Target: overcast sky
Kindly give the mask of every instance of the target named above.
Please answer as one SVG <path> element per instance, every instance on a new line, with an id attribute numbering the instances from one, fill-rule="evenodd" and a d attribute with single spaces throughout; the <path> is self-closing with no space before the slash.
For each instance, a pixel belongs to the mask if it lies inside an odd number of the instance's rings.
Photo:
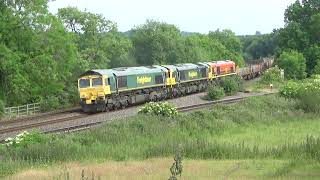
<path id="1" fill-rule="evenodd" d="M 81 10 L 86 10 L 93 13 L 102 14 L 105 18 L 113 21 L 117 23 L 119 31 L 125 31 L 129 30 L 135 26 L 145 23 L 146 19 L 152 19 L 169 23 L 174 24 L 179 27 L 181 31 L 207 33 L 211 30 L 222 29 L 230 29 L 238 35 L 253 34 L 257 31 L 264 33 L 270 33 L 273 29 L 283 27 L 284 25 L 284 10 L 292 3 L 296 0 L 56 0 L 49 3 L 49 9 L 52 13 L 56 13 L 59 8 L 70 6 L 77 7 Z"/>

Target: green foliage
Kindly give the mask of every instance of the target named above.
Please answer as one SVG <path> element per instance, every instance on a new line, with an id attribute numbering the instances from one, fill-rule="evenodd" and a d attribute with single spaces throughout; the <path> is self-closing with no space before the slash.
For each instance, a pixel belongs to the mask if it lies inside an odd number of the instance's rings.
<path id="1" fill-rule="evenodd" d="M 208 87 L 207 97 L 211 100 L 217 100 L 225 96 L 224 88 L 223 88 L 219 86 L 212 85 Z"/>
<path id="2" fill-rule="evenodd" d="M 306 61 L 303 55 L 303 54 L 300 53 L 296 51 L 284 51 L 280 56 L 277 62 L 280 68 L 284 69 L 285 75 L 286 78 L 291 79 L 302 79 L 306 77 Z"/>
<path id="3" fill-rule="evenodd" d="M 181 150 L 179 149 L 176 153 L 174 158 L 174 162 L 171 167 L 170 169 L 171 175 L 169 178 L 169 180 L 177 180 L 177 176 L 181 175 L 179 176 L 181 177 L 183 169 L 182 160 Z"/>
<path id="4" fill-rule="evenodd" d="M 303 83 L 299 89 L 298 90 L 297 97 L 299 100 L 298 107 L 303 109 L 304 111 L 309 112 L 320 113 L 320 82 L 306 82 L 308 83 Z"/>
<path id="5" fill-rule="evenodd" d="M 274 55 L 276 47 L 275 37 L 274 33 L 261 35 L 262 34 L 257 33 L 256 35 L 252 35 L 240 36 L 240 39 L 243 45 L 244 60 L 245 59 L 246 61 L 259 59 L 262 57 L 269 57 Z"/>
<path id="6" fill-rule="evenodd" d="M 297 1 L 288 7 L 285 12 L 285 21 L 286 25 L 285 28 L 278 30 L 276 34 L 276 38 L 278 46 L 278 56 L 287 49 L 291 49 L 299 52 L 303 54 L 306 59 L 306 71 L 310 77 L 311 73 L 316 73 L 320 70 L 317 64 L 320 64 L 320 51 L 319 47 L 320 37 L 319 33 L 320 31 L 320 23 L 319 2 L 316 0 L 307 0 L 303 1 Z"/>
<path id="7" fill-rule="evenodd" d="M 297 98 L 299 89 L 301 88 L 301 86 L 298 82 L 292 81 L 288 81 L 280 90 L 280 94 L 281 96 L 286 98 L 288 99 Z"/>
<path id="8" fill-rule="evenodd" d="M 289 81 L 280 91 L 281 96 L 286 97 L 284 98 L 297 99 L 298 101 L 298 105 L 297 107 L 302 109 L 306 112 L 310 112 L 319 113 L 320 111 L 320 104 L 319 106 L 320 98 L 320 82 L 318 78 L 318 76 L 314 76 L 314 79 L 308 80 L 303 81 L 305 82 L 293 82 Z"/>
<path id="9" fill-rule="evenodd" d="M 5 141 L 7 148 L 7 149 L 12 150 L 12 148 L 15 149 L 24 148 L 28 146 L 28 145 L 40 143 L 44 143 L 46 138 L 38 131 L 34 131 L 36 130 L 30 132 L 25 131 L 17 135 L 13 138 L 7 138 Z"/>
<path id="10" fill-rule="evenodd" d="M 184 158 L 199 159 L 259 159 L 264 158 L 287 159 L 305 159 L 320 160 L 318 156 L 320 148 L 319 133 L 318 129 L 319 123 L 319 114 L 305 113 L 294 108 L 295 102 L 276 96 L 252 97 L 233 105 L 217 105 L 205 111 L 199 111 L 178 115 L 174 119 L 162 116 L 139 115 L 105 124 L 100 127 L 76 133 L 49 136 L 44 134 L 46 140 L 40 143 L 30 144 L 23 148 L 13 148 L 9 151 L 5 148 L 0 150 L 3 159 L 0 162 L 0 176 L 37 165 L 48 165 L 62 162 L 96 160 L 100 161 L 111 160 L 144 159 L 170 156 L 176 153 L 177 142 L 182 145 L 181 152 Z M 315 137 L 307 137 L 308 133 Z"/>
<path id="11" fill-rule="evenodd" d="M 261 79 L 261 83 L 266 84 L 274 83 L 276 82 L 280 82 L 282 81 L 281 76 L 281 71 L 279 67 L 278 66 L 274 66 L 276 67 L 273 67 L 267 70 L 262 74 Z"/>
<path id="12" fill-rule="evenodd" d="M 165 23 L 162 23 L 151 20 L 147 20 L 146 23 L 133 29 L 132 41 L 135 48 L 135 57 L 138 63 L 142 65 L 164 64 L 165 63 L 171 64 L 181 62 L 179 59 L 178 49 L 177 49 L 180 45 L 181 40 L 180 31 L 176 26 Z"/>
<path id="13" fill-rule="evenodd" d="M 222 78 L 220 82 L 219 83 L 219 84 L 224 90 L 227 95 L 233 95 L 237 93 L 239 91 L 243 89 L 242 79 L 237 76 L 232 76 L 234 77 L 226 77 Z"/>
<path id="14" fill-rule="evenodd" d="M 146 104 L 139 110 L 139 113 L 148 114 L 159 115 L 167 117 L 172 117 L 177 115 L 178 113 L 177 108 L 173 105 L 166 102 L 161 102 L 157 103 L 155 102 L 151 102 Z"/>
<path id="15" fill-rule="evenodd" d="M 225 30 L 221 31 L 217 30 L 213 32 L 212 31 L 208 33 L 209 38 L 218 40 L 220 42 L 224 45 L 229 52 L 228 52 L 229 57 L 236 62 L 237 66 L 241 66 L 240 67 L 244 66 L 244 62 L 242 52 L 242 45 L 240 39 L 230 30 Z"/>
<path id="16" fill-rule="evenodd" d="M 4 104 L 4 103 L 0 98 L 0 118 L 2 116 L 4 112 L 4 107 L 5 109 Z"/>

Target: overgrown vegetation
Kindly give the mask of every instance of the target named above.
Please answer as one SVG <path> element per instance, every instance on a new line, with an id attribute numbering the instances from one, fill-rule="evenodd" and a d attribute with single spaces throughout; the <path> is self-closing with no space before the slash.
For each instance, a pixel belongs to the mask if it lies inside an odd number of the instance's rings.
<path id="1" fill-rule="evenodd" d="M 139 113 L 146 114 L 156 115 L 160 116 L 159 115 L 167 117 L 173 117 L 177 115 L 178 113 L 177 108 L 173 105 L 166 102 L 149 102 L 151 103 L 146 103 L 140 110 L 139 108 Z"/>
<path id="2" fill-rule="evenodd" d="M 319 79 L 316 78 L 319 76 L 314 76 L 315 79 L 308 79 L 301 82 L 299 82 L 289 81 L 280 91 L 281 96 L 282 96 L 289 99 L 297 99 L 298 101 L 297 108 L 300 108 L 307 112 L 309 112 L 320 113 L 320 83 Z"/>
<path id="3" fill-rule="evenodd" d="M 232 59 L 239 65 L 243 65 L 241 42 L 232 31 L 228 30 L 209 32 L 209 35 L 195 34 L 185 37 L 177 26 L 148 19 L 144 24 L 140 25 L 125 33 L 118 32 L 116 22 L 111 21 L 99 14 L 95 14 L 72 7 L 61 8 L 55 16 L 48 11 L 48 0 L 33 0 L 19 1 L 4 0 L 0 2 L 0 75 L 0 99 L 4 100 L 6 106 L 12 106 L 40 102 L 43 110 L 65 107 L 71 104 L 77 104 L 79 100 L 77 89 L 77 77 L 86 70 L 110 68 L 120 66 L 126 66 L 183 63 L 219 59 Z"/>
<path id="4" fill-rule="evenodd" d="M 217 85 L 212 85 L 208 87 L 207 98 L 210 100 L 217 100 L 225 96 L 225 93 L 223 88 Z"/>
<path id="5" fill-rule="evenodd" d="M 239 76 L 235 75 L 237 76 L 228 77 L 224 77 L 220 79 L 217 83 L 218 84 L 211 85 L 208 87 L 207 92 L 206 98 L 210 100 L 217 100 L 225 96 L 226 95 L 233 95 L 240 91 L 241 91 L 244 89 L 243 85 L 243 81 L 240 76 Z"/>
<path id="6" fill-rule="evenodd" d="M 17 135 L 13 138 L 7 138 L 5 141 L 5 146 L 6 146 L 8 151 L 10 151 L 12 149 L 24 148 L 25 147 L 31 144 L 44 143 L 47 139 L 38 131 L 34 131 L 36 130 L 29 132 L 25 131 Z"/>
<path id="7" fill-rule="evenodd" d="M 44 135 L 47 141 L 28 145 L 23 148 L 13 148 L 9 151 L 4 147 L 0 148 L 1 159 L 0 166 L 0 176 L 11 174 L 18 170 L 32 166 L 47 165 L 58 162 L 93 160 L 103 160 L 107 159 L 114 160 L 141 159 L 157 157 L 171 157 L 175 154 L 177 145 L 181 143 L 181 151 L 185 158 L 200 159 L 257 159 L 261 158 L 282 159 L 289 159 L 320 160 L 319 153 L 320 148 L 319 131 L 320 123 L 318 114 L 300 112 L 295 108 L 296 100 L 290 100 L 277 96 L 251 98 L 234 105 L 217 105 L 207 111 L 201 111 L 179 115 L 174 118 L 162 116 L 139 115 L 125 120 L 121 120 L 106 124 L 101 127 L 79 133 L 60 135 Z"/>
<path id="8" fill-rule="evenodd" d="M 281 77 L 281 71 L 279 67 L 278 66 L 274 66 L 276 67 L 273 67 L 267 70 L 262 74 L 260 83 L 270 85 L 268 84 L 275 83 L 279 83 L 283 81 L 283 79 Z"/>
<path id="9" fill-rule="evenodd" d="M 4 104 L 2 100 L 0 98 L 0 117 L 3 116 L 4 112 Z"/>

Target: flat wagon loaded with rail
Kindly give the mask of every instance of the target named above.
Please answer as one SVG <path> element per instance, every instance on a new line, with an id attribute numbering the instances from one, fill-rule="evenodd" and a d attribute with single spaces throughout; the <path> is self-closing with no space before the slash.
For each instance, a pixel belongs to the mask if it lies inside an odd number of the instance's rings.
<path id="1" fill-rule="evenodd" d="M 261 74 L 259 73 L 272 66 L 273 59 L 264 59 L 261 63 L 244 67 L 245 68 L 237 68 L 234 62 L 229 60 L 198 63 L 192 63 L 172 65 L 161 65 L 134 67 L 124 67 L 109 69 L 102 69 L 90 70 L 82 74 L 78 80 L 78 85 L 80 96 L 80 104 L 84 112 L 93 112 L 124 108 L 131 105 L 151 101 L 157 101 L 203 91 L 211 84 L 213 84 L 222 77 L 229 76 L 238 75 L 245 79 L 251 79 Z"/>

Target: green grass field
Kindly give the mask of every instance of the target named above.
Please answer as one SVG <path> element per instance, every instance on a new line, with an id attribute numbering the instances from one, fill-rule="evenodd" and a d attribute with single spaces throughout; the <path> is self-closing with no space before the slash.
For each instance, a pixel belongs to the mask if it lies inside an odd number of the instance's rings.
<path id="1" fill-rule="evenodd" d="M 287 179 L 291 177 L 309 177 L 320 176 L 320 165 L 320 118 L 318 114 L 308 113 L 295 109 L 295 101 L 288 101 L 276 95 L 250 98 L 239 103 L 231 105 L 216 105 L 206 110 L 183 114 L 173 118 L 140 115 L 127 119 L 113 122 L 91 130 L 67 135 L 46 136 L 43 143 L 30 145 L 24 148 L 10 149 L 2 148 L 3 159 L 0 163 L 0 175 L 5 176 L 28 170 L 30 166 L 42 169 L 45 166 L 53 167 L 72 162 L 89 162 L 89 165 L 106 161 L 137 162 L 143 163 L 149 159 L 172 159 L 179 146 L 182 151 L 183 156 L 186 162 L 208 160 L 207 165 L 209 170 L 212 162 L 217 164 L 217 160 L 224 162 L 234 161 L 238 162 L 244 160 L 251 167 L 249 162 L 260 162 L 261 166 L 266 168 L 266 172 L 255 171 L 255 166 L 247 171 L 243 170 L 233 174 L 236 179 L 241 178 L 241 172 L 250 178 L 271 177 L 281 177 Z M 212 171 L 212 176 L 222 177 L 220 173 Z M 159 170 L 160 175 L 155 172 L 154 177 L 162 176 Z M 185 170 L 184 174 L 192 173 Z M 170 165 L 166 167 L 168 173 Z"/>

